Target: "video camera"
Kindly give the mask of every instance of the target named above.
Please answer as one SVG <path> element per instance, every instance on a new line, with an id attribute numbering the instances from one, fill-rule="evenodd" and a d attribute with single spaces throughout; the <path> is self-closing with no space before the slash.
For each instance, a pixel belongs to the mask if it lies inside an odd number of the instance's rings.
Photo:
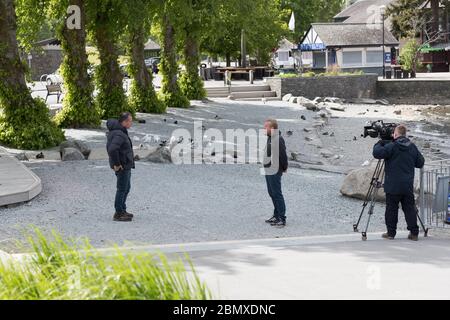
<path id="1" fill-rule="evenodd" d="M 395 128 L 399 125 L 395 123 L 384 123 L 382 119 L 377 121 L 369 122 L 368 125 L 364 126 L 364 132 L 362 136 L 365 138 L 369 136 L 372 138 L 379 138 L 383 140 L 393 140 L 393 135 Z"/>

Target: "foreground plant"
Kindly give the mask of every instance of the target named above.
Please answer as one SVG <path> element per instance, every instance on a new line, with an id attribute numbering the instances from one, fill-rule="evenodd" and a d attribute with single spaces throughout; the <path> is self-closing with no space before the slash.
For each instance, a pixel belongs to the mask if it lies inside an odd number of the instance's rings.
<path id="1" fill-rule="evenodd" d="M 40 232 L 36 229 L 36 235 L 29 238 L 29 243 L 33 249 L 33 254 L 19 261 L 0 263 L 0 299 L 23 299 L 27 300 L 42 299 L 62 300 L 97 299 L 131 299 L 136 300 L 207 299 L 211 297 L 207 288 L 200 281 L 192 267 L 192 276 L 189 276 L 182 262 L 169 263 L 165 257 L 161 255 L 157 257 L 147 254 L 126 254 L 117 249 L 112 253 L 99 252 L 92 247 L 87 240 L 81 245 L 66 242 L 57 234 L 53 232 L 53 239 L 49 240 Z"/>

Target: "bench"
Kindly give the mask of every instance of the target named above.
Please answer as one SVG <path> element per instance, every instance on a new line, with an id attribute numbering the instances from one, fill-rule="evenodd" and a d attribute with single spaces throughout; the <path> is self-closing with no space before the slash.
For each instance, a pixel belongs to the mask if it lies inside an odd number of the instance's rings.
<path id="1" fill-rule="evenodd" d="M 47 102 L 48 97 L 51 95 L 57 95 L 57 103 L 59 103 L 60 97 L 62 93 L 62 89 L 60 84 L 53 84 L 51 85 L 46 85 L 47 93 L 47 95 L 45 101 Z"/>

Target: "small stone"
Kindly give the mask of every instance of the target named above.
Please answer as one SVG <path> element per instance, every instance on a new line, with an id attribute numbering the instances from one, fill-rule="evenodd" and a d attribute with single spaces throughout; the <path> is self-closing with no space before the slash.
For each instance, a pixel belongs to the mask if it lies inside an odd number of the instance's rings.
<path id="1" fill-rule="evenodd" d="M 395 109 L 394 114 L 399 115 L 401 115 L 402 111 L 400 110 L 396 110 Z"/>
<path id="2" fill-rule="evenodd" d="M 36 159 L 43 159 L 44 158 L 44 154 L 41 152 L 36 155 Z"/>
<path id="3" fill-rule="evenodd" d="M 302 114 L 300 118 L 303 120 L 306 120 L 306 117 L 303 115 Z"/>

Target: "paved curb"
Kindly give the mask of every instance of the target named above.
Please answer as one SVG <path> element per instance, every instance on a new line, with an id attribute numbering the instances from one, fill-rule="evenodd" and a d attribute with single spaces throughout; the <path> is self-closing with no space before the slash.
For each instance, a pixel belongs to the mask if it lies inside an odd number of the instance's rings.
<path id="1" fill-rule="evenodd" d="M 0 206 L 2 206 L 29 201 L 42 192 L 42 186 L 41 179 L 34 173 L 19 161 L 15 158 L 0 151 Z"/>

